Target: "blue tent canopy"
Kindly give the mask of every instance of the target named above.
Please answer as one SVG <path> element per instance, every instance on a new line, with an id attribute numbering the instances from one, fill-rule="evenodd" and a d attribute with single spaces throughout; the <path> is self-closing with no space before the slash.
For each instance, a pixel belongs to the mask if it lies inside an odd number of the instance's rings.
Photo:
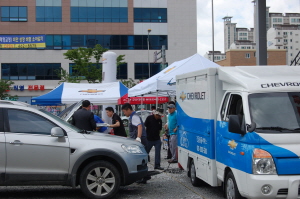
<path id="1" fill-rule="evenodd" d="M 128 88 L 120 82 L 114 82 L 110 83 L 95 84 L 79 83 L 63 83 L 48 93 L 31 99 L 31 105 L 50 106 L 68 104 L 75 103 L 83 99 L 88 100 L 95 104 L 100 104 L 105 105 L 116 104 L 118 103 L 118 99 L 128 93 Z"/>

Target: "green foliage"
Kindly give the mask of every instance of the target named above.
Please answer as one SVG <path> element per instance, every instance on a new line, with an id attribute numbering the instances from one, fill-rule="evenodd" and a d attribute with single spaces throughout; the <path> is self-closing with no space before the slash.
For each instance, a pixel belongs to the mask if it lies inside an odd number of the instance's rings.
<path id="1" fill-rule="evenodd" d="M 1 79 L 0 82 L 0 99 L 3 100 L 10 100 L 15 101 L 19 98 L 18 97 L 17 95 L 12 96 L 9 94 L 10 88 L 10 87 L 15 83 L 9 80 L 5 80 Z"/>
<path id="2" fill-rule="evenodd" d="M 136 82 L 131 78 L 127 79 L 129 80 L 120 80 L 122 84 L 123 83 L 127 88 L 131 88 L 138 84 L 139 82 L 138 83 Z"/>
<path id="3" fill-rule="evenodd" d="M 64 54 L 65 58 L 70 60 L 75 64 L 73 67 L 73 71 L 72 76 L 65 70 L 61 68 L 60 70 L 56 71 L 57 75 L 61 78 L 61 82 L 65 82 L 78 83 L 82 80 L 86 80 L 90 83 L 100 83 L 102 80 L 102 68 L 100 62 L 100 60 L 104 52 L 108 51 L 108 49 L 102 47 L 102 46 L 98 44 L 93 48 L 81 48 L 69 50 L 65 53 Z M 124 57 L 126 55 L 121 55 L 117 57 L 117 65 L 119 65 L 123 63 Z M 90 62 L 93 57 L 96 61 L 96 63 Z"/>

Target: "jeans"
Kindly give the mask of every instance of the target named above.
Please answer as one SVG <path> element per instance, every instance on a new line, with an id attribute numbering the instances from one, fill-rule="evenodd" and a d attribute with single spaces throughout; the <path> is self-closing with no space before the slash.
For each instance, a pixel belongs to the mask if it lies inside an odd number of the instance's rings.
<path id="1" fill-rule="evenodd" d="M 148 141 L 147 151 L 148 155 L 153 146 L 155 147 L 155 167 L 160 167 L 161 155 L 161 145 L 162 143 L 160 139 L 159 140 L 153 141 L 148 140 Z"/>
<path id="2" fill-rule="evenodd" d="M 170 159 L 177 161 L 177 134 L 174 135 L 174 134 L 170 136 L 170 149 L 172 156 L 172 158 Z"/>

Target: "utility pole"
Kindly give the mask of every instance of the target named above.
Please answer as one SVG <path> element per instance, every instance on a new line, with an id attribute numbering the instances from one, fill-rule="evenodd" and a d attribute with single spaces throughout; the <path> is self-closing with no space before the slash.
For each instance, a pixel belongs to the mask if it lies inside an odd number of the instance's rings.
<path id="1" fill-rule="evenodd" d="M 257 15 L 255 18 L 256 22 L 255 32 L 256 42 L 256 65 L 267 65 L 267 47 L 266 28 L 266 0 L 255 0 L 255 2 L 253 2 L 257 5 L 255 7 Z"/>

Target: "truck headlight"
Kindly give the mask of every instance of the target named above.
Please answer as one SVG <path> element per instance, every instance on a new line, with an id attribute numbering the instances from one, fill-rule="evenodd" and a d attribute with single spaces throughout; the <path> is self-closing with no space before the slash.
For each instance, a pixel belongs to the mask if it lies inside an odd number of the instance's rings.
<path id="1" fill-rule="evenodd" d="M 275 164 L 271 155 L 271 154 L 264 150 L 260 149 L 254 149 L 253 154 L 252 168 L 253 174 L 260 175 L 276 175 L 277 173 Z"/>
<path id="2" fill-rule="evenodd" d="M 139 146 L 135 145 L 123 145 L 121 146 L 124 150 L 125 151 L 128 153 L 140 154 L 143 153 L 143 152 Z"/>

